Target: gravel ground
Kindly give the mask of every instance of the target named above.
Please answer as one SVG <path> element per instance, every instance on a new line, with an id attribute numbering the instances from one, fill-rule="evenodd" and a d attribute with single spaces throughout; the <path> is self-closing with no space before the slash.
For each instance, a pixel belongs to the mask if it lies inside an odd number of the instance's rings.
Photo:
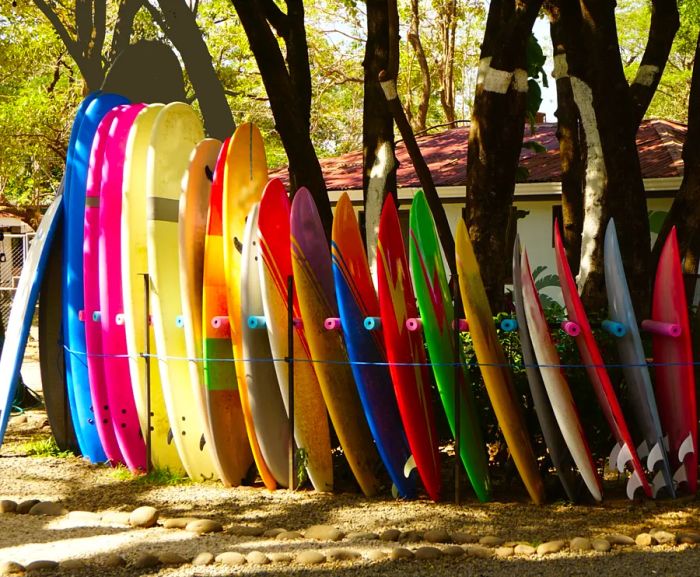
<path id="1" fill-rule="evenodd" d="M 54 517 L 0 513 L 0 562 L 13 561 L 24 565 L 41 559 L 65 563 L 46 574 L 123 576 L 132 575 L 205 576 L 243 574 L 269 575 L 326 574 L 359 577 L 374 575 L 562 575 L 603 575 L 638 572 L 650 575 L 695 575 L 700 567 L 700 545 L 680 544 L 613 546 L 610 552 L 572 551 L 568 542 L 577 536 L 592 539 L 611 534 L 637 535 L 663 530 L 678 536 L 687 531 L 700 531 L 700 501 L 694 499 L 630 502 L 625 500 L 620 486 L 613 486 L 612 496 L 601 505 L 570 505 L 560 502 L 539 507 L 529 504 L 521 490 L 498 490 L 495 503 L 480 504 L 469 494 L 461 505 L 420 500 L 409 502 L 395 501 L 387 497 L 368 499 L 356 493 L 316 494 L 309 491 L 270 491 L 257 487 L 226 489 L 216 483 L 164 485 L 150 485 L 103 465 L 95 466 L 75 457 L 43 458 L 26 456 L 26 442 L 50 434 L 43 411 L 29 411 L 23 418 L 12 417 L 0 458 L 0 498 L 20 502 L 31 498 L 59 502 L 70 511 L 130 511 L 145 504 L 156 508 L 162 518 L 189 517 L 219 521 L 225 531 L 200 536 L 182 529 L 138 528 L 93 516 L 74 514 Z M 242 566 L 182 564 L 139 569 L 133 565 L 143 554 L 177 553 L 189 561 L 204 550 L 216 555 L 226 551 L 292 554 L 292 562 L 252 565 L 253 556 Z M 300 537 L 284 540 L 260 533 L 277 528 L 304 533 L 311 525 L 333 526 L 344 533 L 401 531 L 400 542 L 344 539 L 334 542 Z M 430 531 L 443 530 L 455 539 L 500 537 L 504 546 L 497 548 L 458 550 L 444 537 L 434 544 L 426 541 Z M 426 546 L 436 547 L 443 553 L 434 560 L 392 560 L 386 556 L 399 545 L 414 551 Z M 512 554 L 512 547 L 519 542 L 535 546 L 554 540 L 567 541 L 563 551 L 550 555 Z M 303 551 L 321 551 L 327 559 L 318 565 L 303 564 L 295 558 Z M 129 564 L 120 568 L 97 568 L 116 552 Z M 80 559 L 86 566 L 66 568 L 65 560 Z M 329 561 L 329 557 L 360 555 L 355 560 Z"/>

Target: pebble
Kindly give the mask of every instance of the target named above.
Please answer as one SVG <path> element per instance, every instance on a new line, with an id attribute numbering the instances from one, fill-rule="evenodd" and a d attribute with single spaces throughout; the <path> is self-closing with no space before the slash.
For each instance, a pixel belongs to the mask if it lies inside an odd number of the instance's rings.
<path id="1" fill-rule="evenodd" d="M 494 555 L 498 558 L 508 558 L 514 556 L 514 548 L 512 547 L 501 546 L 494 549 Z"/>
<path id="2" fill-rule="evenodd" d="M 242 536 L 257 537 L 261 536 L 265 531 L 263 527 L 259 527 L 244 525 L 233 525 L 226 531 L 230 534 L 238 536 Z"/>
<path id="3" fill-rule="evenodd" d="M 107 554 L 102 557 L 97 557 L 97 563 L 105 567 L 114 568 L 122 567 L 126 565 L 126 560 L 121 556 L 117 554 L 111 553 L 112 554 Z"/>
<path id="4" fill-rule="evenodd" d="M 141 569 L 144 568 L 151 568 L 159 565 L 160 561 L 157 556 L 149 553 L 141 553 L 136 559 L 133 564 L 133 567 Z"/>
<path id="5" fill-rule="evenodd" d="M 29 499 L 31 500 L 26 500 L 19 503 L 16 508 L 16 513 L 21 514 L 27 514 L 31 509 L 35 505 L 40 502 L 38 499 Z"/>
<path id="6" fill-rule="evenodd" d="M 608 541 L 611 545 L 626 546 L 635 545 L 635 540 L 627 535 L 619 534 L 611 534 L 604 536 L 604 539 Z"/>
<path id="7" fill-rule="evenodd" d="M 479 539 L 479 544 L 487 546 L 491 546 L 495 547 L 503 545 L 505 540 L 499 537 L 493 536 L 485 536 Z"/>
<path id="8" fill-rule="evenodd" d="M 274 563 L 289 563 L 293 560 L 293 556 L 289 553 L 279 552 L 272 552 L 268 553 L 269 559 Z"/>
<path id="9" fill-rule="evenodd" d="M 389 552 L 389 558 L 392 560 L 411 559 L 414 557 L 414 553 L 410 550 L 406 548 L 402 547 L 392 548 Z"/>
<path id="10" fill-rule="evenodd" d="M 435 529 L 424 532 L 423 537 L 424 540 L 430 543 L 445 543 L 451 541 L 450 536 L 448 532 L 442 529 Z"/>
<path id="11" fill-rule="evenodd" d="M 451 533 L 450 536 L 452 541 L 457 544 L 469 544 L 478 542 L 478 537 L 472 534 L 464 532 L 457 531 Z"/>
<path id="12" fill-rule="evenodd" d="M 493 556 L 493 550 L 482 545 L 474 544 L 468 544 L 462 547 L 464 551 L 467 556 L 482 558 L 489 558 Z"/>
<path id="13" fill-rule="evenodd" d="M 138 527 L 149 528 L 154 526 L 158 520 L 159 514 L 158 510 L 156 508 L 149 506 L 142 506 L 132 511 L 129 516 L 129 523 L 131 526 Z"/>
<path id="14" fill-rule="evenodd" d="M 417 542 L 423 540 L 423 532 L 413 530 L 402 533 L 399 539 L 402 542 Z"/>
<path id="15" fill-rule="evenodd" d="M 700 544 L 700 533 L 691 531 L 685 531 L 677 534 L 677 542 L 684 544 Z"/>
<path id="16" fill-rule="evenodd" d="M 12 423 L 15 424 L 24 424 L 28 422 L 28 416 L 25 414 L 20 414 L 13 417 L 12 418 Z"/>
<path id="17" fill-rule="evenodd" d="M 401 535 L 401 531 L 397 529 L 388 529 L 379 534 L 379 539 L 386 542 L 391 542 L 398 541 Z"/>
<path id="18" fill-rule="evenodd" d="M 79 559 L 67 559 L 59 563 L 59 569 L 63 571 L 79 571 L 84 569 L 88 566 L 83 560 Z"/>
<path id="19" fill-rule="evenodd" d="M 190 561 L 179 554 L 175 552 L 165 552 L 158 555 L 159 562 L 165 565 L 181 565 L 189 562 Z"/>
<path id="20" fill-rule="evenodd" d="M 245 564 L 246 560 L 245 556 L 240 553 L 236 552 L 225 552 L 216 556 L 215 561 L 219 563 L 230 566 L 239 566 Z"/>
<path id="21" fill-rule="evenodd" d="M 311 550 L 307 550 L 300 553 L 296 556 L 296 562 L 300 564 L 309 565 L 315 565 L 323 563 L 326 561 L 326 556 L 319 552 Z"/>
<path id="22" fill-rule="evenodd" d="M 435 547 L 427 546 L 423 546 L 415 550 L 414 554 L 416 559 L 423 560 L 432 560 L 440 558 L 442 555 L 442 551 Z"/>
<path id="23" fill-rule="evenodd" d="M 522 544 L 517 544 L 514 548 L 514 553 L 518 555 L 523 555 L 530 556 L 536 554 L 536 548 L 528 544 L 524 544 L 520 543 Z"/>
<path id="24" fill-rule="evenodd" d="M 39 502 L 32 506 L 28 513 L 28 514 L 32 515 L 55 516 L 62 516 L 68 513 L 68 511 L 62 504 L 54 502 L 50 502 Z"/>
<path id="25" fill-rule="evenodd" d="M 592 544 L 590 539 L 583 537 L 575 537 L 570 540 L 569 547 L 572 552 L 579 551 L 587 551 L 592 549 Z"/>
<path id="26" fill-rule="evenodd" d="M 277 540 L 287 540 L 302 539 L 303 535 L 297 531 L 286 531 L 278 534 L 275 538 Z"/>
<path id="27" fill-rule="evenodd" d="M 387 558 L 387 554 L 385 551 L 378 549 L 371 549 L 365 555 L 368 560 L 374 562 L 381 561 Z"/>
<path id="28" fill-rule="evenodd" d="M 16 512 L 18 506 L 16 502 L 12 500 L 0 500 L 0 513 L 12 513 Z"/>
<path id="29" fill-rule="evenodd" d="M 356 551 L 347 549 L 331 549 L 326 552 L 326 557 L 329 562 L 344 561 L 351 561 L 357 559 L 361 557 L 360 553 Z"/>
<path id="30" fill-rule="evenodd" d="M 611 544 L 608 540 L 604 539 L 592 539 L 591 543 L 593 550 L 600 552 L 608 552 L 611 548 Z"/>
<path id="31" fill-rule="evenodd" d="M 247 563 L 251 565 L 265 565 L 270 563 L 270 559 L 263 553 L 258 551 L 251 551 L 246 557 Z"/>
<path id="32" fill-rule="evenodd" d="M 674 545 L 676 541 L 676 536 L 672 533 L 666 531 L 660 530 L 661 531 L 656 531 L 652 534 L 657 543 L 661 545 L 667 544 Z"/>
<path id="33" fill-rule="evenodd" d="M 68 519 L 81 522 L 93 523 L 97 523 L 101 521 L 102 516 L 98 513 L 87 511 L 76 510 L 68 512 L 67 517 Z"/>
<path id="34" fill-rule="evenodd" d="M 185 529 L 187 525 L 191 522 L 199 520 L 199 519 L 192 517 L 181 517 L 179 518 L 164 518 L 158 520 L 158 524 L 167 529 Z"/>
<path id="35" fill-rule="evenodd" d="M 126 525 L 130 525 L 130 513 L 121 511 L 107 511 L 102 514 L 101 518 L 102 522 L 107 524 Z"/>
<path id="36" fill-rule="evenodd" d="M 203 566 L 210 565 L 214 560 L 214 555 L 210 552 L 204 551 L 197 554 L 192 561 L 191 564 L 195 566 Z"/>
<path id="37" fill-rule="evenodd" d="M 346 540 L 351 541 L 363 541 L 376 540 L 381 537 L 376 533 L 370 532 L 351 532 L 346 535 Z"/>
<path id="38" fill-rule="evenodd" d="M 5 575 L 22 573 L 25 571 L 25 567 L 22 565 L 13 561 L 0 561 L 0 575 Z"/>
<path id="39" fill-rule="evenodd" d="M 305 538 L 323 541 L 336 541 L 340 540 L 345 536 L 343 532 L 334 527 L 326 525 L 315 525 L 308 528 L 305 532 Z"/>
<path id="40" fill-rule="evenodd" d="M 264 531 L 262 535 L 264 536 L 262 537 L 272 538 L 276 538 L 277 535 L 287 532 L 287 530 L 283 528 L 272 528 L 274 529 L 269 529 Z"/>
<path id="41" fill-rule="evenodd" d="M 556 541 L 551 541 L 540 544 L 537 548 L 537 555 L 542 556 L 550 554 L 558 553 L 563 549 L 567 542 L 560 540 L 554 540 Z"/>
<path id="42" fill-rule="evenodd" d="M 655 540 L 653 536 L 648 533 L 641 533 L 636 536 L 635 541 L 636 545 L 640 547 L 647 547 L 651 546 L 655 544 Z"/>
<path id="43" fill-rule="evenodd" d="M 58 562 L 49 560 L 36 560 L 26 565 L 25 570 L 28 572 L 37 571 L 54 570 L 58 568 L 59 564 Z"/>
<path id="44" fill-rule="evenodd" d="M 217 521 L 206 519 L 198 519 L 193 521 L 192 521 L 185 526 L 185 530 L 200 535 L 211 533 L 222 532 L 223 528 L 222 524 Z"/>
<path id="45" fill-rule="evenodd" d="M 460 556 L 465 554 L 464 550 L 461 546 L 457 545 L 449 545 L 442 549 L 443 554 L 449 556 Z"/>

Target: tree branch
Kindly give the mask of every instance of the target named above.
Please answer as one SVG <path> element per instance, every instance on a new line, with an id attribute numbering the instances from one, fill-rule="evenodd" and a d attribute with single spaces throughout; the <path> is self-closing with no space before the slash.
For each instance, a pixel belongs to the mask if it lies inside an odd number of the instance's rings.
<path id="1" fill-rule="evenodd" d="M 36 5 L 49 21 L 65 46 L 80 68 L 81 65 L 82 55 L 77 47 L 76 41 L 72 38 L 64 25 L 58 16 L 49 6 L 45 0 L 33 0 Z"/>
<path id="2" fill-rule="evenodd" d="M 266 19 L 275 30 L 278 36 L 287 40 L 289 33 L 289 16 L 283 12 L 281 10 L 273 0 L 261 0 L 261 6 Z"/>
<path id="3" fill-rule="evenodd" d="M 111 47 L 108 58 L 110 62 L 113 62 L 117 55 L 126 48 L 129 44 L 135 17 L 139 10 L 145 4 L 144 0 L 121 0 L 119 6 L 117 18 L 114 29 Z"/>

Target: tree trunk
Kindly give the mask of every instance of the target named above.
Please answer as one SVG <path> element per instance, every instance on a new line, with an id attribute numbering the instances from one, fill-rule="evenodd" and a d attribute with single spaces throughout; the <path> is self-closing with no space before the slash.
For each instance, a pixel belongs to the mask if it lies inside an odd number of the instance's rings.
<path id="1" fill-rule="evenodd" d="M 408 33 L 408 40 L 415 53 L 419 64 L 421 81 L 421 96 L 418 106 L 418 113 L 410 120 L 413 131 L 424 131 L 426 128 L 426 121 L 430 102 L 431 90 L 431 84 L 430 71 L 420 38 L 420 25 L 419 4 L 418 0 L 411 0 L 411 21 Z"/>
<path id="2" fill-rule="evenodd" d="M 384 200 L 387 194 L 396 195 L 397 186 L 396 177 L 397 162 L 395 156 L 393 119 L 378 80 L 381 71 L 395 68 L 397 64 L 390 59 L 393 54 L 391 44 L 398 43 L 398 30 L 393 30 L 390 20 L 389 0 L 367 0 L 367 37 L 364 62 L 363 139 L 363 183 L 365 222 L 365 236 L 367 252 L 372 272 L 376 269 L 376 246 L 379 221 Z"/>
<path id="3" fill-rule="evenodd" d="M 326 187 L 319 162 L 311 138 L 309 125 L 310 87 L 306 79 L 310 78 L 307 47 L 305 37 L 301 32 L 304 17 L 300 2 L 289 2 L 290 9 L 288 14 L 282 13 L 275 4 L 264 0 L 232 0 L 259 68 L 269 99 L 276 127 L 288 157 L 291 194 L 303 185 L 309 189 L 316 203 L 327 237 L 330 242 L 332 226 L 332 215 Z M 269 25 L 274 26 L 285 42 L 287 53 L 288 71 L 277 40 Z"/>
<path id="4" fill-rule="evenodd" d="M 524 131 L 527 97 L 526 45 L 541 4 L 541 0 L 520 1 L 516 3 L 512 0 L 491 0 L 483 42 L 468 144 L 467 177 L 467 223 L 491 306 L 494 311 L 502 310 L 504 294 L 503 290 L 510 250 L 506 245 L 506 236 L 515 187 L 516 174 Z"/>
<path id="5" fill-rule="evenodd" d="M 454 69 L 455 47 L 457 20 L 457 0 L 444 0 L 437 5 L 442 51 L 439 68 L 441 84 L 440 99 L 447 123 L 455 123 L 455 102 Z"/>

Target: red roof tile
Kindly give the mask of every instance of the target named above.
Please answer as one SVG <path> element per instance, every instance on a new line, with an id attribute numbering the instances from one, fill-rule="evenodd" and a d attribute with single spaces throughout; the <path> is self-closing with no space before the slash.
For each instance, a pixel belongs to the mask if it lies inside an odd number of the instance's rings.
<path id="1" fill-rule="evenodd" d="M 682 177 L 683 169 L 681 154 L 687 126 L 666 120 L 650 119 L 643 122 L 638 132 L 637 139 L 643 178 Z M 466 158 L 469 127 L 463 127 L 423 136 L 417 139 L 422 152 L 433 176 L 436 186 L 464 186 L 466 178 Z M 547 150 L 539 153 L 527 148 L 521 150 L 520 163 L 528 172 L 527 182 L 558 182 L 560 178 L 559 145 L 556 136 L 556 123 L 544 123 L 536 126 L 534 135 L 526 127 L 525 142 L 535 141 Z M 320 159 L 328 190 L 349 190 L 362 188 L 362 153 L 357 151 L 334 158 Z M 400 142 L 395 149 L 399 165 L 397 176 L 399 188 L 420 187 L 419 181 L 404 145 Z M 277 171 L 271 175 L 286 179 L 286 168 Z"/>

